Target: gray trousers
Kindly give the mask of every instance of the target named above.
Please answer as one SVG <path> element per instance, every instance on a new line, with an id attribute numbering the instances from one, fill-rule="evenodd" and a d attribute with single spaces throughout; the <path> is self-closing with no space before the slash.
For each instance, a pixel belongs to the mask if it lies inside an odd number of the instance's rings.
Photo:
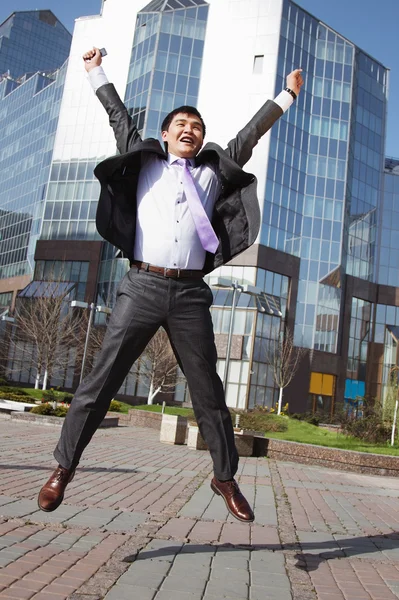
<path id="1" fill-rule="evenodd" d="M 172 279 L 132 267 L 119 286 L 117 298 L 97 361 L 92 371 L 83 381 L 77 390 L 65 420 L 54 455 L 59 464 L 68 469 L 76 467 L 85 448 L 105 416 L 111 401 L 120 388 L 132 365 L 140 355 L 159 327 L 163 326 L 169 337 L 172 347 L 186 377 L 198 426 L 212 456 L 216 478 L 223 480 L 234 477 L 238 466 L 238 460 L 231 417 L 226 405 L 222 383 L 216 371 L 217 357 L 212 322 L 209 309 L 213 299 L 211 290 L 202 279 Z"/>

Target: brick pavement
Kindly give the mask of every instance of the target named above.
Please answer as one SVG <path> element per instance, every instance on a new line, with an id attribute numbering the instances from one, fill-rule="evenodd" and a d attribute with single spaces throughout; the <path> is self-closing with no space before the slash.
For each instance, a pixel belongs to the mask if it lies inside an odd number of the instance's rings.
<path id="1" fill-rule="evenodd" d="M 59 434 L 59 429 L 13 422 L 2 419 L 0 423 L 0 599 L 67 600 L 219 600 L 224 598 L 239 600 L 390 600 L 399 597 L 399 479 L 351 474 L 315 467 L 250 458 L 241 460 L 238 478 L 241 488 L 255 507 L 256 521 L 250 527 L 229 517 L 222 499 L 214 496 L 209 487 L 211 464 L 208 453 L 159 444 L 157 432 L 147 429 L 121 427 L 97 432 L 86 452 L 73 482 L 68 486 L 65 501 L 57 511 L 48 514 L 37 510 L 36 495 L 54 464 L 51 454 Z"/>

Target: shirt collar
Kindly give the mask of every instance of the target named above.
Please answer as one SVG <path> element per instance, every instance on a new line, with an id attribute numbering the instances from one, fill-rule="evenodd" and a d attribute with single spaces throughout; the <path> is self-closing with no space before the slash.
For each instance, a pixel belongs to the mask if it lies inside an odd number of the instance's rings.
<path id="1" fill-rule="evenodd" d="M 179 160 L 180 157 L 174 155 L 170 153 L 168 153 L 168 160 L 167 158 L 168 164 L 172 164 L 176 161 Z M 192 168 L 195 167 L 195 158 L 190 158 L 186 160 L 188 160 L 190 165 Z"/>

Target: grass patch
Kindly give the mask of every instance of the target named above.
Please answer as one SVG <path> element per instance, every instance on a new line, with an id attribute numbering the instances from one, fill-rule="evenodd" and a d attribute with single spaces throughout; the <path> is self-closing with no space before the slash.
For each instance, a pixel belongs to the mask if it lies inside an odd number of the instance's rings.
<path id="1" fill-rule="evenodd" d="M 45 391 L 40 389 L 26 388 L 22 388 L 27 394 L 30 397 L 36 400 L 42 400 L 43 396 L 43 391 Z"/>
<path id="2" fill-rule="evenodd" d="M 166 406 L 164 413 L 170 415 L 177 415 L 186 417 L 191 418 L 193 417 L 193 410 L 189 408 L 183 408 L 171 406 Z M 157 404 L 149 405 L 144 405 L 130 406 L 130 408 L 141 410 L 145 410 L 147 411 L 161 413 L 162 411 L 162 406 Z"/>
<path id="3" fill-rule="evenodd" d="M 27 394 L 32 399 L 41 401 L 43 398 L 43 393 L 45 390 L 29 388 L 22 388 Z M 126 403 L 118 401 L 119 402 L 121 406 L 121 411 L 119 412 L 127 414 L 130 409 L 134 407 Z"/>
<path id="4" fill-rule="evenodd" d="M 240 426 L 249 429 L 265 433 L 266 437 L 321 446 L 371 453 L 399 456 L 399 448 L 397 444 L 392 448 L 389 443 L 383 444 L 369 444 L 357 438 L 339 433 L 332 432 L 308 423 L 287 417 L 255 412 L 240 413 Z M 121 413 L 127 414 L 130 409 L 135 409 L 161 413 L 163 408 L 159 404 L 134 406 L 120 401 L 121 407 Z M 191 420 L 195 419 L 191 408 L 185 408 L 165 406 L 165 414 L 185 416 Z M 30 388 L 23 388 L 32 399 L 41 400 L 43 395 L 43 391 Z M 234 424 L 234 412 L 232 418 Z"/>
<path id="5" fill-rule="evenodd" d="M 361 452 L 382 454 L 399 456 L 399 448 L 397 445 L 393 447 L 387 444 L 370 444 L 356 438 L 339 433 L 332 432 L 314 425 L 301 421 L 284 417 L 269 415 L 272 419 L 281 419 L 285 420 L 287 424 L 287 428 L 285 432 L 265 431 L 266 437 L 290 441 L 330 447 Z"/>

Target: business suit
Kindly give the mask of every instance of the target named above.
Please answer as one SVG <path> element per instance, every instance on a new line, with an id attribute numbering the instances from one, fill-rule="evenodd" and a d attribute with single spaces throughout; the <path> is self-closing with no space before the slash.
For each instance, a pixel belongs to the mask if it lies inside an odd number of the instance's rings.
<path id="1" fill-rule="evenodd" d="M 221 481 L 233 478 L 239 464 L 230 415 L 225 403 L 223 388 L 216 371 L 217 357 L 209 309 L 212 302 L 212 292 L 201 278 L 176 279 L 142 271 L 133 265 L 119 286 L 117 299 L 100 354 L 92 372 L 79 387 L 65 421 L 59 443 L 54 454 L 61 466 L 70 470 L 75 468 L 83 451 L 105 414 L 113 397 L 121 385 L 132 363 L 136 360 L 158 328 L 162 325 L 167 332 L 179 363 L 186 376 L 199 428 L 210 449 L 214 464 L 215 477 Z M 228 145 L 226 150 L 213 143 L 208 143 L 196 157 L 196 164 L 217 163 L 220 175 L 221 191 L 214 205 L 212 225 L 219 240 L 219 246 L 215 254 L 207 253 L 202 273 L 207 273 L 228 261 L 251 245 L 255 241 L 260 225 L 260 214 L 256 191 L 256 177 L 240 169 L 251 158 L 252 150 L 260 138 L 284 112 L 274 101 L 268 101 L 248 124 Z M 98 230 L 103 237 L 122 251 L 133 262 L 137 210 L 136 205 L 136 192 L 143 154 L 154 154 L 165 160 L 167 156 L 158 141 L 153 139 L 142 141 L 129 115 L 111 83 L 97 89 L 97 95 L 109 115 L 120 155 L 106 159 L 96 167 L 95 173 L 101 183 L 101 190 L 96 220 Z"/>
<path id="2" fill-rule="evenodd" d="M 207 143 L 196 158 L 196 163 L 200 164 L 207 161 L 213 161 L 219 164 L 222 185 L 221 194 L 215 205 L 212 225 L 221 243 L 215 255 L 207 254 L 203 270 L 205 274 L 224 264 L 254 243 L 260 227 L 260 213 L 256 191 L 257 182 L 254 175 L 244 172 L 241 167 L 250 159 L 253 149 L 259 140 L 283 113 L 282 108 L 269 99 L 251 120 L 228 145 L 225 150 L 215 143 Z M 141 161 L 141 153 L 152 152 L 165 159 L 166 155 L 157 139 L 148 139 L 142 141 L 113 85 L 109 83 L 99 88 L 96 93 L 108 114 L 117 141 L 117 145 L 120 155 L 111 157 L 100 163 L 94 171 L 101 184 L 101 189 L 96 222 L 99 233 L 108 241 L 122 251 L 127 258 L 133 259 L 135 228 L 136 206 L 130 199 L 135 196 Z"/>

